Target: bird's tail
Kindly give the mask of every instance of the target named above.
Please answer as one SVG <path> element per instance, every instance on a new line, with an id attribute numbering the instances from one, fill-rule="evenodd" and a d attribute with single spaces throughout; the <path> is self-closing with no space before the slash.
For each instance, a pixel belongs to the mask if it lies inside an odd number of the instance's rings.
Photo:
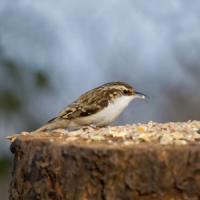
<path id="1" fill-rule="evenodd" d="M 61 119 L 57 118 L 54 118 L 50 120 L 45 124 L 39 128 L 34 131 L 35 132 L 40 132 L 50 130 L 61 128 L 65 128 L 67 127 L 69 122 L 68 121 L 68 120 Z"/>

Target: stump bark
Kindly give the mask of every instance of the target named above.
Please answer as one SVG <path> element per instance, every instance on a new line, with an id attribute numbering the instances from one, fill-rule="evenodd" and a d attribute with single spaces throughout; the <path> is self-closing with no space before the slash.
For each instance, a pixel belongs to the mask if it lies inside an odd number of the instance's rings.
<path id="1" fill-rule="evenodd" d="M 141 125 L 135 126 L 136 130 L 131 126 L 127 127 L 117 127 L 98 130 L 81 130 L 64 134 L 63 131 L 52 133 L 21 134 L 15 138 L 10 147 L 11 151 L 14 155 L 12 178 L 10 185 L 10 200 L 31 200 L 40 199 L 45 200 L 49 199 L 56 200 L 126 200 L 132 199 L 137 200 L 195 200 L 200 199 L 200 149 L 197 128 L 189 135 L 195 133 L 196 139 L 192 142 L 190 141 L 183 144 L 160 144 L 160 139 L 156 141 L 152 139 L 145 141 L 146 134 L 148 135 L 148 128 L 144 130 L 140 129 Z M 144 134 L 143 140 L 135 140 L 129 136 L 137 133 L 138 137 Z M 127 135 L 129 129 L 136 131 Z M 170 130 L 167 136 L 172 137 Z"/>

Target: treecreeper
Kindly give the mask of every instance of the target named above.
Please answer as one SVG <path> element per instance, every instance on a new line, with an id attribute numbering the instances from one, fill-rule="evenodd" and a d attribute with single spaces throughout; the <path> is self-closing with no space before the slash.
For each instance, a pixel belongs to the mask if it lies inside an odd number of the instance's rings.
<path id="1" fill-rule="evenodd" d="M 128 105 L 133 99 L 137 98 L 144 99 L 148 99 L 149 97 L 142 93 L 137 91 L 130 85 L 124 82 L 110 82 L 93 89 L 87 92 L 82 95 L 76 100 L 66 107 L 54 118 L 50 120 L 45 124 L 36 130 L 36 132 L 41 131 L 51 130 L 60 128 L 73 129 L 78 129 L 82 127 L 88 126 L 97 127 L 103 127 L 108 125 L 116 119 L 120 114 Z"/>

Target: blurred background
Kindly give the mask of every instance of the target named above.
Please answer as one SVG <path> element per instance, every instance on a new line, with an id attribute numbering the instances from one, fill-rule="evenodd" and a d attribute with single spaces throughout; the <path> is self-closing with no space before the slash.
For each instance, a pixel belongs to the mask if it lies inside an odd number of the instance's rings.
<path id="1" fill-rule="evenodd" d="M 155 121 L 161 122 L 172 121 L 200 120 L 200 108 L 199 104 L 200 90 L 200 1 L 174 0 L 162 1 L 154 0 L 150 2 L 143 0 L 106 1 L 78 0 L 69 1 L 63 0 L 56 1 L 52 0 L 35 1 L 25 0 L 12 1 L 8 0 L 0 0 L 0 7 L 0 187 L 1 199 L 7 199 L 7 191 L 10 177 L 12 156 L 9 150 L 9 142 L 4 139 L 6 135 L 26 130 L 33 130 L 57 114 L 64 107 L 86 91 L 109 81 L 125 81 L 134 86 L 137 90 L 149 95 L 151 99 L 148 103 L 135 100 L 120 117 L 115 124 Z"/>

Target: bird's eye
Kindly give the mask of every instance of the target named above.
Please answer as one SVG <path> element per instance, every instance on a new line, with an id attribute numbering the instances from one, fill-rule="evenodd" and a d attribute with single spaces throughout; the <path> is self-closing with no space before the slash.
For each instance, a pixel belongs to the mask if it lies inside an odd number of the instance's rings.
<path id="1" fill-rule="evenodd" d="M 130 94 L 129 90 L 123 90 L 123 93 L 127 95 Z"/>

